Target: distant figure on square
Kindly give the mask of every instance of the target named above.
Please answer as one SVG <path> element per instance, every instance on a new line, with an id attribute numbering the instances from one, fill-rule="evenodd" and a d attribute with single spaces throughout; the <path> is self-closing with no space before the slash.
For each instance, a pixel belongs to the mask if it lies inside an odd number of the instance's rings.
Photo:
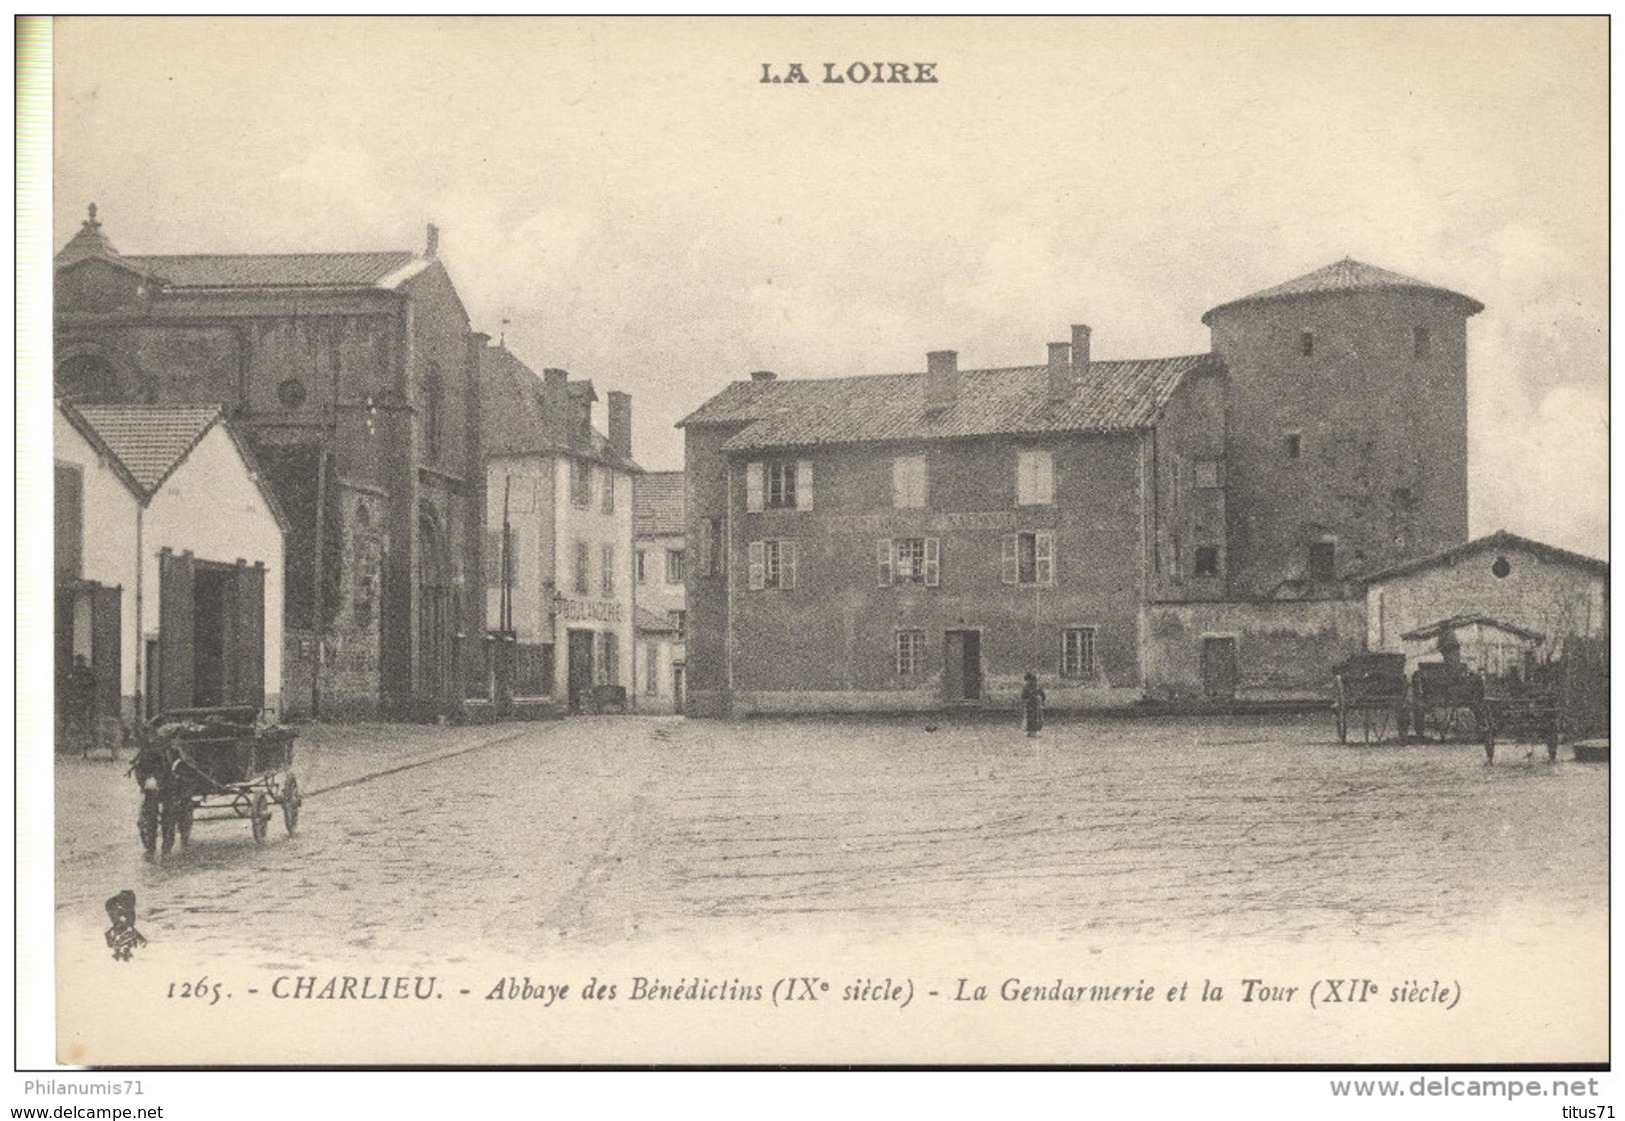
<path id="1" fill-rule="evenodd" d="M 1046 696 L 1034 673 L 1028 672 L 1025 676 L 1025 681 L 1021 696 L 1024 714 L 1024 726 L 1028 737 L 1036 737 L 1043 724 L 1043 712 Z"/>

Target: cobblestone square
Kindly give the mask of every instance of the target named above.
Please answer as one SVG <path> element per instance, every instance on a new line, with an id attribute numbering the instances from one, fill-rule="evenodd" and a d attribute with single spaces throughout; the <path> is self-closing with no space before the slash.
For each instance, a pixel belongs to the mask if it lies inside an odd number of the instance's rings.
<path id="1" fill-rule="evenodd" d="M 797 937 L 836 926 L 886 940 L 920 928 L 1100 941 L 1455 942 L 1513 928 L 1560 946 L 1572 928 L 1603 923 L 1607 898 L 1607 768 L 1505 746 L 1489 768 L 1476 745 L 1339 745 L 1327 717 L 1097 720 L 1055 724 L 1031 741 L 1009 722 L 930 725 L 920 720 L 723 722 L 611 717 L 475 728 L 317 726 L 301 734 L 295 763 L 308 798 L 294 837 L 276 819 L 266 845 L 255 846 L 245 821 L 199 823 L 191 848 L 156 868 L 143 863 L 134 826 L 138 793 L 120 763 L 57 760 L 58 926 L 100 932 L 103 899 L 125 886 L 137 889 L 147 936 L 282 962 L 363 952 L 432 963 L 453 948 L 520 955 L 538 947 L 634 945 L 663 938 Z"/>

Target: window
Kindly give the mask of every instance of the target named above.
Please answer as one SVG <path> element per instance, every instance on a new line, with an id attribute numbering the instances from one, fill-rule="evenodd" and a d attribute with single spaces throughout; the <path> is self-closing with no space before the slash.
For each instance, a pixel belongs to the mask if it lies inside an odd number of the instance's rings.
<path id="1" fill-rule="evenodd" d="M 613 544 L 606 543 L 601 546 L 601 573 L 602 593 L 606 598 L 615 595 L 615 549 Z"/>
<path id="2" fill-rule="evenodd" d="M 657 643 L 649 642 L 645 647 L 646 654 L 645 677 L 645 694 L 651 696 L 657 696 L 659 692 L 659 647 Z"/>
<path id="3" fill-rule="evenodd" d="M 1088 678 L 1097 674 L 1096 656 L 1096 629 L 1092 627 L 1066 628 L 1062 633 L 1061 674 L 1063 678 Z"/>
<path id="4" fill-rule="evenodd" d="M 307 398 L 307 392 L 304 383 L 296 378 L 286 378 L 279 383 L 277 389 L 278 400 L 285 407 L 289 409 L 297 409 L 303 406 Z"/>
<path id="5" fill-rule="evenodd" d="M 602 491 L 601 498 L 601 512 L 608 514 L 615 512 L 615 477 L 612 471 L 606 467 L 602 469 L 601 474 Z"/>
<path id="6" fill-rule="evenodd" d="M 571 501 L 574 506 L 585 508 L 591 506 L 592 474 L 592 465 L 586 459 L 572 459 L 571 464 Z"/>
<path id="7" fill-rule="evenodd" d="M 585 595 L 590 592 L 590 580 L 589 575 L 590 555 L 588 543 L 584 541 L 577 541 L 575 545 L 574 562 L 574 588 L 577 593 Z"/>
<path id="8" fill-rule="evenodd" d="M 923 508 L 926 504 L 926 459 L 922 456 L 896 457 L 892 462 L 893 505 L 897 508 Z"/>
<path id="9" fill-rule="evenodd" d="M 1425 358 L 1429 356 L 1431 347 L 1430 333 L 1428 327 L 1419 325 L 1413 329 L 1413 357 L 1418 358 Z"/>
<path id="10" fill-rule="evenodd" d="M 893 584 L 921 584 L 931 587 L 940 586 L 940 539 L 933 537 L 924 538 L 882 539 L 877 542 L 877 561 L 879 584 L 884 587 Z"/>
<path id="11" fill-rule="evenodd" d="M 1199 489 L 1215 489 L 1223 486 L 1222 462 L 1218 460 L 1197 460 L 1194 466 L 1194 486 Z"/>
<path id="12" fill-rule="evenodd" d="M 668 549 L 666 553 L 666 580 L 668 584 L 679 585 L 684 582 L 684 563 L 685 555 L 684 550 Z"/>
<path id="13" fill-rule="evenodd" d="M 1053 502 L 1053 467 L 1052 456 L 1049 451 L 1023 451 L 1018 453 L 1017 474 L 1017 505 L 1045 505 Z"/>
<path id="14" fill-rule="evenodd" d="M 1314 350 L 1315 339 L 1313 331 L 1301 331 L 1299 339 L 1299 347 L 1301 355 L 1307 357 L 1313 355 Z"/>
<path id="15" fill-rule="evenodd" d="M 637 549 L 634 556 L 634 576 L 636 584 L 641 585 L 646 584 L 646 551 L 642 549 Z"/>
<path id="16" fill-rule="evenodd" d="M 720 547 L 722 519 L 713 517 L 705 519 L 701 524 L 700 551 L 699 569 L 702 575 L 713 576 L 720 574 L 722 570 L 723 552 Z"/>
<path id="17" fill-rule="evenodd" d="M 1050 585 L 1054 583 L 1053 532 L 1038 532 L 1006 535 L 1003 539 L 1003 550 L 1001 570 L 1003 584 Z"/>
<path id="18" fill-rule="evenodd" d="M 896 671 L 899 676 L 916 676 L 923 672 L 925 661 L 925 635 L 923 629 L 899 630 L 896 634 Z"/>
<path id="19" fill-rule="evenodd" d="M 1200 577 L 1213 577 L 1219 575 L 1219 547 L 1212 545 L 1200 545 L 1195 548 L 1194 567 L 1194 575 Z"/>
<path id="20" fill-rule="evenodd" d="M 1296 431 L 1288 431 L 1284 436 L 1286 456 L 1290 459 L 1297 459 L 1301 457 L 1302 443 L 1301 433 Z"/>
<path id="21" fill-rule="evenodd" d="M 427 462 L 434 463 L 440 461 L 443 442 L 443 386 L 437 364 L 430 363 L 430 375 L 425 387 L 424 424 L 425 457 Z"/>
<path id="22" fill-rule="evenodd" d="M 1323 582 L 1335 580 L 1335 543 L 1322 542 L 1309 545 L 1309 578 L 1313 581 Z"/>
<path id="23" fill-rule="evenodd" d="M 769 463 L 749 463 L 746 470 L 746 512 L 761 512 L 764 508 L 809 510 L 813 508 L 813 473 L 810 459 Z"/>
<path id="24" fill-rule="evenodd" d="M 798 551 L 795 541 L 767 540 L 750 542 L 748 546 L 749 574 L 749 589 L 756 590 L 771 588 L 790 590 L 796 588 L 798 560 Z"/>
<path id="25" fill-rule="evenodd" d="M 686 629 L 686 610 L 671 610 L 669 620 L 675 631 L 677 641 L 684 641 Z"/>

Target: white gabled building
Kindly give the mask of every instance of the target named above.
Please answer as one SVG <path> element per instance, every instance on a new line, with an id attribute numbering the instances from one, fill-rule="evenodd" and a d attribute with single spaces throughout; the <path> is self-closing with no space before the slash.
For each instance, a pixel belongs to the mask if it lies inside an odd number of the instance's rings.
<path id="1" fill-rule="evenodd" d="M 172 708 L 251 704 L 276 716 L 281 713 L 283 620 L 282 599 L 286 519 L 246 450 L 216 406 L 74 405 L 58 402 L 54 425 L 55 499 L 56 660 L 59 673 L 82 653 L 97 676 L 96 716 L 131 721 Z"/>

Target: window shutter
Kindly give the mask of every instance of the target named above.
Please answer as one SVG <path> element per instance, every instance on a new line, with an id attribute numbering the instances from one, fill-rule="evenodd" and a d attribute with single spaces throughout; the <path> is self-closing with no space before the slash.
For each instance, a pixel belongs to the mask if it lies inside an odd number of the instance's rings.
<path id="1" fill-rule="evenodd" d="M 1053 532 L 1040 532 L 1035 535 L 1035 582 L 1040 585 L 1050 585 L 1054 583 Z"/>
<path id="2" fill-rule="evenodd" d="M 1002 537 L 1002 557 L 1001 572 L 1002 582 L 1007 585 L 1013 585 L 1019 582 L 1020 563 L 1019 558 L 1019 548 L 1017 535 L 1011 534 Z"/>
<path id="3" fill-rule="evenodd" d="M 784 541 L 779 543 L 780 553 L 780 588 L 787 590 L 793 590 L 797 585 L 798 547 L 797 543 L 793 541 Z"/>
<path id="4" fill-rule="evenodd" d="M 748 585 L 750 590 L 762 590 L 765 586 L 765 546 L 763 541 L 751 541 L 748 546 L 748 562 L 749 570 Z"/>
<path id="5" fill-rule="evenodd" d="M 796 505 L 798 509 L 812 510 L 814 505 L 813 474 L 813 464 L 809 459 L 798 460 L 796 466 Z"/>
<path id="6" fill-rule="evenodd" d="M 928 536 L 925 540 L 924 581 L 926 586 L 931 587 L 939 586 L 940 580 L 940 539 Z"/>
<path id="7" fill-rule="evenodd" d="M 892 585 L 893 579 L 893 543 L 891 539 L 879 539 L 876 543 L 876 554 L 878 573 L 878 584 L 883 587 Z"/>
<path id="8" fill-rule="evenodd" d="M 746 512 L 761 512 L 764 507 L 764 465 L 758 462 L 746 464 Z"/>
<path id="9" fill-rule="evenodd" d="M 1032 461 L 1029 453 L 1017 452 L 1016 484 L 1017 504 L 1023 505 L 1032 504 Z"/>

